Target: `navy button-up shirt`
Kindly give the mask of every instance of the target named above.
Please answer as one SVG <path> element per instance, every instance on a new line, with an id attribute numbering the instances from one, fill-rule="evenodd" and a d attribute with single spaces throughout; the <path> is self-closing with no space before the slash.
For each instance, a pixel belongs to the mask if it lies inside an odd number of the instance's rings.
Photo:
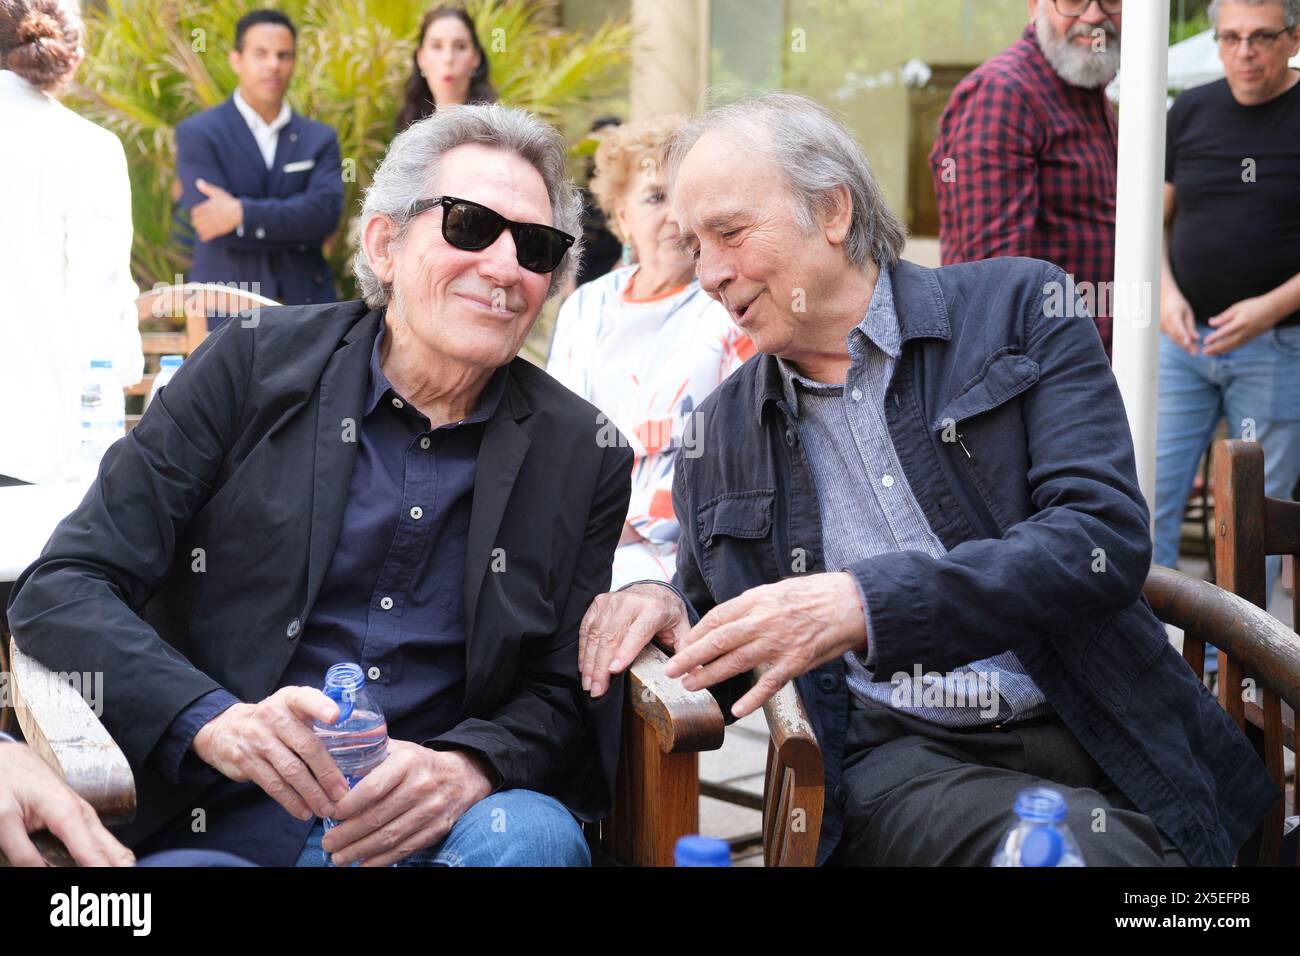
<path id="1" fill-rule="evenodd" d="M 336 662 L 357 662 L 367 674 L 367 687 L 387 718 L 390 737 L 419 742 L 447 731 L 461 718 L 465 677 L 464 565 L 477 457 L 484 427 L 503 394 L 507 368 L 495 372 L 470 418 L 430 430 L 429 421 L 392 388 L 379 361 L 386 332 L 382 326 L 372 351 L 366 404 L 338 542 L 299 646 L 278 686 L 322 686 L 326 669 Z M 164 829 L 161 843 L 221 848 L 271 866 L 292 864 L 306 839 L 311 824 L 296 820 L 253 784 L 220 780 L 205 796 L 206 832 L 193 833 L 189 818 Z M 195 733 L 207 722 L 238 701 L 226 691 L 212 691 L 178 715 L 151 758 L 155 768 L 174 780 L 178 771 L 197 767 L 195 756 L 185 757 Z"/>

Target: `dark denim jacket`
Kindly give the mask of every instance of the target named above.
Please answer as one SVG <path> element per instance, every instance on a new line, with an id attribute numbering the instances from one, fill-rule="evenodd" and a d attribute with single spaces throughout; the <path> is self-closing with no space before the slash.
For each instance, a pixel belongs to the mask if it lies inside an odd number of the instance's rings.
<path id="1" fill-rule="evenodd" d="M 850 567 L 870 605 L 878 680 L 919 665 L 940 672 L 1012 649 L 1068 727 L 1120 789 L 1171 838 L 1192 865 L 1225 865 L 1279 794 L 1248 741 L 1177 653 L 1141 593 L 1151 560 L 1148 510 L 1137 486 L 1132 443 L 1120 394 L 1093 325 L 1062 270 L 1037 260 L 1003 258 L 933 270 L 902 261 L 892 275 L 903 346 L 884 402 L 890 433 L 909 484 L 947 554 L 938 560 L 918 551 L 881 554 Z M 759 354 L 700 406 L 698 457 L 678 456 L 673 499 L 681 530 L 676 584 L 699 615 L 761 583 L 823 570 L 820 520 L 812 475 L 784 401 L 776 359 Z M 819 864 L 831 853 L 842 832 L 840 780 L 848 701 L 842 660 L 800 676 L 797 685 L 821 742 L 826 770 L 826 798 Z M 742 688 L 735 681 L 714 690 L 726 710 Z"/>

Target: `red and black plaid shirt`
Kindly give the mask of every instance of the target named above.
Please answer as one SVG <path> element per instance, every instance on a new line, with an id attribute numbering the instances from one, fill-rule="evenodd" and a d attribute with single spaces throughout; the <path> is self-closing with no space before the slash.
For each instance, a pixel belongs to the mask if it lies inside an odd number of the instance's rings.
<path id="1" fill-rule="evenodd" d="M 930 157 L 941 224 L 941 252 L 944 265 L 999 256 L 1027 256 L 1053 262 L 1072 275 L 1077 283 L 1091 283 L 1097 324 L 1109 355 L 1111 342 L 1110 289 L 1114 265 L 1117 167 L 1117 121 L 1104 90 L 1079 88 L 1061 79 L 1045 58 L 1031 24 L 1019 41 L 972 72 L 955 88 L 940 124 L 940 132 Z"/>

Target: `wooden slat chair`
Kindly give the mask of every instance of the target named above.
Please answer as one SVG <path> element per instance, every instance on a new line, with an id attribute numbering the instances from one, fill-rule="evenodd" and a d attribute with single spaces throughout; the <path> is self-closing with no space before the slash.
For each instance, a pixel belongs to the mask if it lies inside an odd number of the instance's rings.
<path id="1" fill-rule="evenodd" d="M 1271 555 L 1291 555 L 1293 597 L 1300 596 L 1294 589 L 1300 570 L 1293 556 L 1300 554 L 1300 503 L 1264 496 L 1264 449 L 1256 442 L 1224 439 L 1216 447 L 1215 466 L 1217 585 L 1267 610 L 1265 559 Z M 1266 686 L 1243 695 L 1243 686 L 1252 676 L 1240 662 L 1220 654 L 1219 697 L 1225 708 L 1250 735 L 1270 770 L 1283 762 L 1283 747 L 1296 753 L 1294 705 L 1282 700 Z M 1300 631 L 1300 600 L 1295 600 L 1291 630 Z M 1281 804 L 1273 811 L 1280 821 Z"/>
<path id="2" fill-rule="evenodd" d="M 26 654 L 10 639 L 11 690 L 18 723 L 27 742 L 97 813 L 106 825 L 131 821 L 136 813 L 136 793 L 133 775 L 124 754 L 102 726 L 88 703 L 73 687 Z M 61 843 L 45 830 L 33 835 L 33 841 L 49 864 L 59 866 L 75 865 Z M 0 853 L 0 866 L 8 865 Z"/>
<path id="3" fill-rule="evenodd" d="M 1241 597 L 1205 581 L 1158 565 L 1152 567 L 1143 591 L 1160 620 L 1185 630 L 1184 657 L 1195 674 L 1202 674 L 1205 641 L 1215 644 L 1228 659 L 1254 677 L 1257 687 L 1295 708 L 1300 700 L 1300 635 Z M 789 683 L 763 707 L 771 735 L 764 790 L 764 861 L 767 866 L 814 866 L 824 797 L 823 768 L 820 750 L 795 687 Z M 619 771 L 619 802 L 624 807 L 625 793 L 637 793 L 641 805 L 654 801 L 658 769 L 679 734 L 675 707 L 655 696 L 661 686 L 667 702 L 684 692 L 662 681 L 663 653 L 649 647 L 634 665 L 625 721 L 647 720 L 636 713 L 649 707 L 657 712 L 652 732 L 659 748 L 624 749 Z M 689 805 L 675 792 L 682 806 L 676 814 L 660 817 L 658 825 L 668 828 L 651 832 L 646 827 L 627 844 L 614 846 L 614 856 L 622 863 L 669 865 L 676 838 L 696 831 L 698 819 L 697 801 Z M 1282 844 L 1284 799 L 1280 802 L 1239 856 L 1239 864 L 1278 863 Z M 1280 790 L 1284 787 L 1279 726 L 1266 733 L 1267 768 Z M 1241 727 L 1245 710 L 1239 695 L 1222 702 Z M 717 714 L 712 747 L 721 745 L 721 713 Z M 640 688 L 651 686 L 653 703 L 639 699 Z M 642 668 L 657 669 L 658 680 L 636 674 Z"/>
<path id="4" fill-rule="evenodd" d="M 1253 695 L 1260 699 L 1265 716 L 1261 734 L 1251 733 L 1262 753 L 1267 771 L 1283 795 L 1238 855 L 1237 865 L 1275 865 L 1282 861 L 1294 866 L 1300 860 L 1281 861 L 1285 812 L 1285 781 L 1282 753 L 1284 736 L 1277 706 L 1280 700 L 1294 709 L 1300 705 L 1300 635 L 1249 601 L 1218 586 L 1171 569 L 1153 565 L 1143 593 L 1160 619 L 1185 631 L 1183 656 L 1198 677 L 1202 673 L 1205 641 L 1220 648 L 1220 702 L 1242 730 L 1247 730 L 1246 697 Z M 1300 812 L 1293 797 L 1293 812 Z M 1230 686 L 1237 688 L 1234 694 L 1225 689 Z M 1220 551 L 1220 573 L 1224 569 Z M 1244 685 L 1248 674 L 1252 683 Z"/>
<path id="5" fill-rule="evenodd" d="M 662 674 L 668 658 L 652 644 L 644 649 L 629 669 L 624 707 L 623 738 L 613 814 L 602 823 L 588 826 L 588 839 L 614 863 L 642 866 L 672 866 L 676 839 L 699 830 L 698 752 L 721 748 L 724 736 L 724 718 L 715 700 L 707 691 L 689 692 Z M 763 707 L 771 735 L 768 754 L 763 813 L 764 861 L 769 866 L 813 866 L 820 832 L 824 782 L 820 749 L 794 685 L 788 684 Z"/>
<path id="6" fill-rule="evenodd" d="M 254 293 L 214 283 L 187 283 L 156 288 L 139 296 L 136 300 L 146 371 L 143 380 L 126 390 L 126 396 L 147 397 L 158 372 L 161 355 L 176 354 L 188 357 L 202 342 L 207 335 L 209 315 L 234 317 L 248 314 L 250 310 L 278 305 L 275 301 Z M 125 425 L 128 431 L 139 422 L 140 414 L 129 414 Z"/>

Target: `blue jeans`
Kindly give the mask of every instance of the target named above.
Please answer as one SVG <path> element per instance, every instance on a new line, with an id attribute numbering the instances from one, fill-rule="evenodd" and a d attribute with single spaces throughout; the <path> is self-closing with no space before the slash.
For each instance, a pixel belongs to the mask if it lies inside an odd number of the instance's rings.
<path id="1" fill-rule="evenodd" d="M 1262 446 L 1265 463 L 1265 495 L 1289 500 L 1300 471 L 1300 325 L 1271 330 L 1229 353 L 1211 357 L 1189 354 L 1162 334 L 1160 345 L 1157 412 L 1156 487 L 1153 561 L 1171 567 L 1177 566 L 1182 514 L 1195 477 L 1198 462 L 1220 418 L 1227 415 L 1230 438 L 1254 437 Z M 1266 564 L 1266 598 L 1270 595 L 1280 569 L 1280 557 L 1270 557 Z M 1208 325 L 1197 325 L 1202 338 L 1212 331 Z"/>
<path id="2" fill-rule="evenodd" d="M 491 795 L 475 804 L 457 821 L 443 841 L 411 855 L 395 865 L 402 866 L 526 867 L 537 866 L 591 866 L 590 853 L 580 827 L 566 807 L 553 797 L 527 790 L 505 790 Z M 325 863 L 321 842 L 324 832 L 323 822 L 317 820 L 295 865 L 299 867 L 323 867 Z"/>

